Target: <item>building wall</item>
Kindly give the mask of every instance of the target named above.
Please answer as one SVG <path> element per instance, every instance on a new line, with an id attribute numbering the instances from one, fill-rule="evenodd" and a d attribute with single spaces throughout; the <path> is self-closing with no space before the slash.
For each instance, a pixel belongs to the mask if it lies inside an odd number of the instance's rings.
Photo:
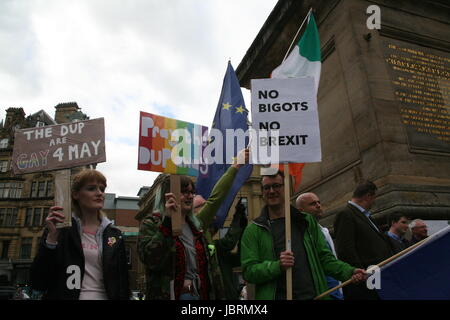
<path id="1" fill-rule="evenodd" d="M 364 179 L 371 179 L 379 188 L 379 195 L 373 210 L 375 219 L 382 223 L 386 222 L 388 215 L 394 212 L 401 212 L 413 218 L 450 220 L 450 141 L 444 139 L 450 135 L 450 121 L 446 117 L 450 99 L 449 95 L 450 45 L 448 35 L 450 7 L 439 1 L 392 1 L 336 0 L 298 1 L 279 1 L 236 70 L 242 86 L 249 88 L 250 79 L 269 78 L 271 70 L 280 64 L 309 8 L 313 8 L 321 39 L 322 69 L 318 93 L 318 104 L 322 149 L 322 162 L 305 164 L 299 192 L 316 192 L 320 198 L 327 215 L 322 222 L 327 226 L 332 226 L 335 214 L 350 198 L 357 184 Z M 425 84 L 417 89 L 405 89 L 411 77 L 404 74 L 418 75 L 410 65 L 404 73 L 394 69 L 394 64 L 389 62 L 392 55 L 403 56 L 402 63 L 414 58 L 412 52 L 408 55 L 397 49 L 392 49 L 390 45 L 416 50 L 426 55 L 431 54 L 441 59 L 439 63 L 431 64 L 430 68 L 441 68 L 443 76 L 437 76 L 433 70 L 425 72 Z M 422 115 L 418 125 L 427 125 L 442 132 L 438 133 L 420 134 L 414 129 L 405 115 L 406 110 L 416 109 L 429 115 Z M 381 30 L 369 30 L 366 26 L 368 5 L 377 4 L 381 10 Z M 437 91 L 435 98 L 440 106 L 431 110 L 424 102 L 431 91 L 425 85 L 432 84 Z M 419 96 L 416 107 L 399 99 L 401 94 L 406 94 L 408 98 Z M 444 129 L 439 129 L 435 123 L 443 124 Z M 424 61 L 416 63 L 425 66 Z"/>

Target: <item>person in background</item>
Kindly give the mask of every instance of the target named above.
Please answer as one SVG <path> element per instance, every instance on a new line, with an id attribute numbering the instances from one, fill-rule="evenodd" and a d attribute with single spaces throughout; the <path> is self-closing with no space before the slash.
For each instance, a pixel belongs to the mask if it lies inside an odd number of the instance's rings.
<path id="1" fill-rule="evenodd" d="M 402 251 L 408 247 L 409 243 L 404 237 L 407 231 L 408 227 L 408 218 L 404 215 L 400 213 L 393 213 L 390 218 L 390 228 L 387 232 L 388 237 L 392 247 L 393 253 L 395 254 Z"/>
<path id="2" fill-rule="evenodd" d="M 247 284 L 245 280 L 244 283 L 241 285 L 242 289 L 241 288 L 240 293 L 239 300 L 248 300 Z"/>
<path id="3" fill-rule="evenodd" d="M 339 259 L 359 268 L 367 269 L 369 266 L 378 264 L 393 255 L 392 250 L 386 235 L 382 233 L 371 217 L 371 212 L 369 211 L 375 202 L 377 187 L 372 181 L 364 181 L 357 186 L 353 193 L 352 199 L 336 215 L 334 223 L 334 230 L 336 249 Z M 375 290 L 369 290 L 365 283 L 347 285 L 343 289 L 344 295 L 346 300 L 378 300 L 379 298 Z"/>
<path id="4" fill-rule="evenodd" d="M 217 282 L 222 282 L 226 300 L 238 300 L 240 292 L 239 287 L 239 280 L 236 273 L 232 269 L 240 266 L 240 258 L 239 241 L 245 228 L 247 225 L 246 208 L 241 202 L 241 198 L 236 205 L 232 221 L 228 230 L 224 237 L 214 240 L 213 239 L 218 230 L 212 223 L 206 235 L 209 244 L 208 246 L 210 250 L 212 263 L 214 264 L 214 270 Z M 200 195 L 194 196 L 194 213 L 198 213 L 207 201 Z M 237 252 L 232 252 L 236 247 L 238 248 Z"/>
<path id="5" fill-rule="evenodd" d="M 51 207 L 46 222 L 46 228 L 41 241 L 38 252 L 31 267 L 31 286 L 33 290 L 43 291 L 43 299 L 60 300 L 128 300 L 130 296 L 127 259 L 124 240 L 121 231 L 102 213 L 105 197 L 106 179 L 102 173 L 96 170 L 88 169 L 80 172 L 73 177 L 71 192 L 73 213 L 71 227 L 58 229 L 55 224 L 64 222 L 65 214 L 62 207 L 56 206 Z"/>
<path id="6" fill-rule="evenodd" d="M 410 240 L 410 245 L 413 245 L 418 242 L 428 237 L 428 228 L 424 221 L 420 219 L 416 219 L 412 221 L 411 222 L 409 226 L 409 227 L 412 233 L 411 242 Z"/>
<path id="7" fill-rule="evenodd" d="M 298 196 L 296 200 L 296 206 L 298 210 L 311 214 L 312 216 L 316 218 L 317 222 L 323 217 L 323 211 L 321 205 L 320 200 L 316 194 L 312 193 L 303 193 Z M 330 235 L 329 230 L 318 223 L 318 225 L 322 232 L 329 248 L 332 252 L 335 257 L 337 257 L 333 241 Z M 340 285 L 340 281 L 337 280 L 330 276 L 326 275 L 327 284 L 329 289 L 333 288 Z M 342 288 L 331 293 L 330 294 L 331 297 L 336 300 L 343 300 L 344 298 Z"/>

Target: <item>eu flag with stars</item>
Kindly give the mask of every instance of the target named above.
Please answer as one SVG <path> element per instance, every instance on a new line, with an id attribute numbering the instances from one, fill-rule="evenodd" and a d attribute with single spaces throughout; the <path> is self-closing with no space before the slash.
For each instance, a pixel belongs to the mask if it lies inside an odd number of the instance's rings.
<path id="1" fill-rule="evenodd" d="M 230 165 L 232 159 L 227 159 L 227 148 L 226 129 L 242 129 L 245 133 L 248 129 L 248 112 L 245 105 L 238 79 L 230 62 L 228 62 L 227 70 L 224 78 L 221 95 L 218 104 L 212 126 L 212 128 L 222 131 L 223 143 L 222 142 L 223 158 L 221 163 L 215 163 L 207 165 L 201 165 L 200 172 L 197 180 L 196 189 L 197 194 L 201 195 L 207 200 L 213 188 L 216 183 L 226 171 Z M 246 164 L 240 168 L 235 178 L 232 186 L 227 196 L 216 215 L 216 219 L 214 223 L 215 227 L 220 228 L 222 227 L 227 216 L 230 207 L 238 191 L 250 176 L 252 171 L 252 164 Z M 228 149 L 233 148 L 233 156 L 236 157 L 239 150 L 236 142 L 233 146 L 228 146 Z M 248 136 L 245 140 L 245 148 L 248 144 Z"/>

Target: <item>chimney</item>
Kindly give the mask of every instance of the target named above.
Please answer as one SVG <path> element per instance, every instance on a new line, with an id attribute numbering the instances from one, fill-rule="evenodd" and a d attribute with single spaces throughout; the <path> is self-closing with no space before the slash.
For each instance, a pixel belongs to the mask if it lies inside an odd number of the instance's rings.
<path id="1" fill-rule="evenodd" d="M 66 103 L 61 103 L 56 106 L 55 107 L 56 111 L 55 112 L 55 120 L 58 124 L 70 122 L 70 116 L 80 110 L 76 102 L 70 102 Z"/>
<path id="2" fill-rule="evenodd" d="M 6 111 L 6 119 L 4 124 L 4 128 L 10 128 L 13 124 L 18 123 L 22 123 L 25 118 L 25 113 L 23 109 L 24 108 L 8 108 Z"/>

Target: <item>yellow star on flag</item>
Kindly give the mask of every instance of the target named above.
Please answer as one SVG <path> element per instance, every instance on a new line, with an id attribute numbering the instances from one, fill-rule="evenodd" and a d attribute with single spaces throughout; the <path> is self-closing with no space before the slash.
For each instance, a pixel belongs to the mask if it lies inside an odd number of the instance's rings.
<path id="1" fill-rule="evenodd" d="M 227 110 L 231 109 L 229 108 L 233 106 L 232 105 L 228 103 L 223 103 L 223 109 Z"/>
<path id="2" fill-rule="evenodd" d="M 241 106 L 236 108 L 236 113 L 242 113 L 243 114 L 245 110 L 245 109 L 241 104 Z"/>

